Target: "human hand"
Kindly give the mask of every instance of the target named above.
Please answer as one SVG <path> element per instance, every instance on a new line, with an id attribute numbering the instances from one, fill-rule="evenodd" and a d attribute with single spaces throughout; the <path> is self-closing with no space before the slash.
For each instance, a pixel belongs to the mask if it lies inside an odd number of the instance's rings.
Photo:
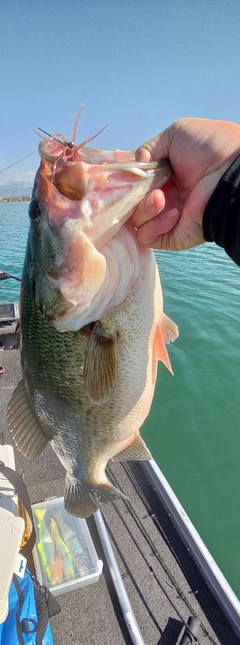
<path id="1" fill-rule="evenodd" d="M 153 247 L 157 249 L 175 251 L 190 248 L 204 242 L 202 224 L 203 212 L 220 178 L 240 152 L 240 125 L 231 122 L 215 120 L 194 118 L 183 118 L 173 124 L 165 130 L 141 146 L 136 152 L 137 161 L 146 162 L 163 158 L 169 158 L 174 174 L 164 186 L 163 190 L 155 189 L 141 201 L 131 219 L 133 225 L 137 230 L 137 237 L 140 244 Z"/>

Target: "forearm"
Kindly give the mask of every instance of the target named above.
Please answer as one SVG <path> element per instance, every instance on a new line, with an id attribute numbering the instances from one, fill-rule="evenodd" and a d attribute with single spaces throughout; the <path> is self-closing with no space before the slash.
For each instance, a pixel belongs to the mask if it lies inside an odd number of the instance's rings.
<path id="1" fill-rule="evenodd" d="M 205 209 L 203 217 L 203 229 L 204 239 L 210 242 L 214 241 L 218 245 L 224 248 L 227 254 L 240 266 L 240 154 L 220 179 Z"/>

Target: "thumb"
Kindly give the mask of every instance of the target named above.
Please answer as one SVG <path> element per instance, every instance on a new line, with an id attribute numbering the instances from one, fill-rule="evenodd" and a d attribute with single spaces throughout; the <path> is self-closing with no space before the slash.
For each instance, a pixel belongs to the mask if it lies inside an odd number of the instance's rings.
<path id="1" fill-rule="evenodd" d="M 170 148 L 172 140 L 171 131 L 171 126 L 165 130 L 143 144 L 137 149 L 135 155 L 136 161 L 141 162 L 148 162 L 151 160 L 156 160 L 169 157 Z"/>

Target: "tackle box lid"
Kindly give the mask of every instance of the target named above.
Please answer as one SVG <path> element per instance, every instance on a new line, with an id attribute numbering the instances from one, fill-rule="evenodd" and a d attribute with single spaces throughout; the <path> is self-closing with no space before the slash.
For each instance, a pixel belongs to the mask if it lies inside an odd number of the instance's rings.
<path id="1" fill-rule="evenodd" d="M 64 507 L 64 497 L 59 498 L 52 498 L 32 505 L 33 514 L 37 537 L 35 546 L 33 550 L 33 557 L 37 575 L 40 583 L 46 585 L 55 596 L 98 581 L 100 575 L 102 571 L 103 563 L 98 557 L 86 520 L 70 515 Z"/>

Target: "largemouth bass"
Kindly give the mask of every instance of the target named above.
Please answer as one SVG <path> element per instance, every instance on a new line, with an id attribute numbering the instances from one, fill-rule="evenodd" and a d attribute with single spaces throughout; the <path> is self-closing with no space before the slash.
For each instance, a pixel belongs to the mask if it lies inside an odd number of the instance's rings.
<path id="1" fill-rule="evenodd" d="M 106 152 L 67 142 L 57 136 L 39 143 L 41 161 L 36 176 L 29 208 L 30 225 L 21 287 L 21 348 L 22 378 L 11 399 L 8 411 L 9 426 L 17 448 L 25 456 L 31 458 L 39 455 L 49 441 L 66 470 L 65 505 L 68 512 L 83 517 L 90 515 L 103 503 L 123 495 L 107 480 L 105 470 L 109 459 L 131 460 L 152 458 L 138 432 L 149 412 L 154 390 L 159 358 L 171 370 L 165 343 L 178 337 L 177 326 L 163 314 L 163 301 L 158 271 L 152 250 L 138 246 L 135 230 L 128 221 L 142 197 L 153 187 L 161 187 L 172 174 L 168 160 L 141 164 L 134 161 L 134 153 L 120 151 Z"/>

